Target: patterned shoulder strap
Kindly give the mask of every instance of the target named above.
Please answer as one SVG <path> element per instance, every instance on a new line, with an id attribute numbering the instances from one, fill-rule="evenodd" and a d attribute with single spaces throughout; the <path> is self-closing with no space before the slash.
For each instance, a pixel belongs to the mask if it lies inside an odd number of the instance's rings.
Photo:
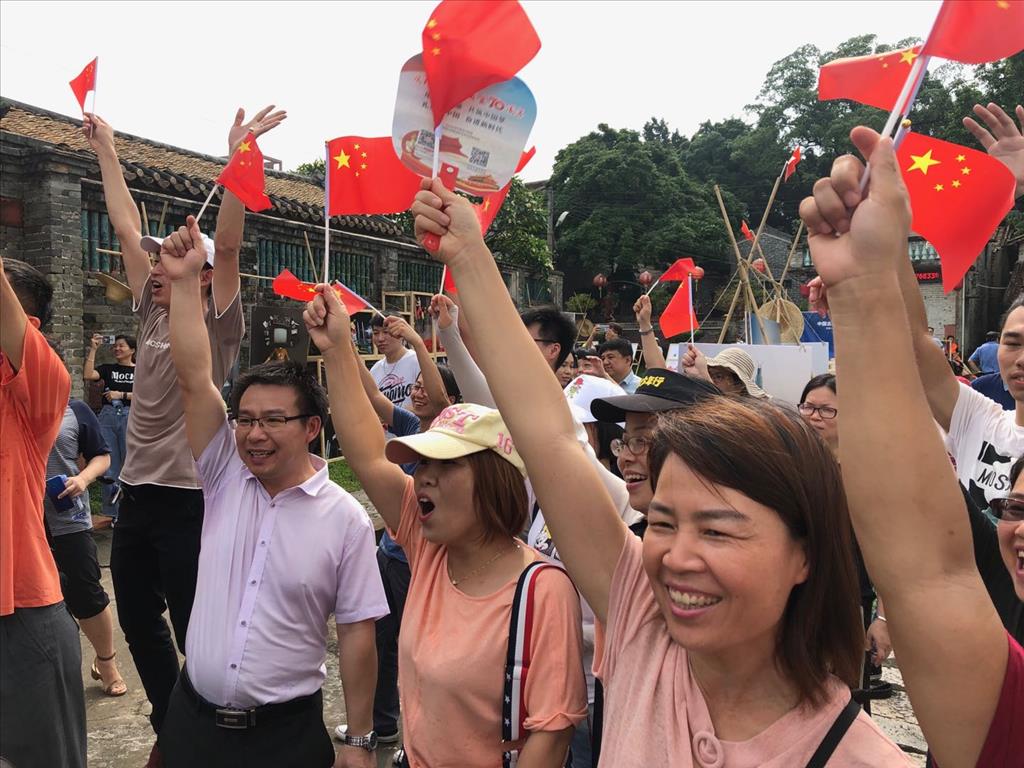
<path id="1" fill-rule="evenodd" d="M 526 681 L 533 655 L 532 642 L 533 623 L 535 615 L 535 595 L 537 578 L 542 570 L 555 569 L 566 573 L 560 565 L 546 561 L 535 561 L 525 568 L 519 578 L 511 609 L 508 647 L 505 672 L 502 711 L 502 742 L 509 743 L 521 739 L 525 733 L 524 724 L 528 713 L 525 704 Z M 504 752 L 503 759 L 503 768 L 515 768 L 518 760 L 518 749 Z"/>

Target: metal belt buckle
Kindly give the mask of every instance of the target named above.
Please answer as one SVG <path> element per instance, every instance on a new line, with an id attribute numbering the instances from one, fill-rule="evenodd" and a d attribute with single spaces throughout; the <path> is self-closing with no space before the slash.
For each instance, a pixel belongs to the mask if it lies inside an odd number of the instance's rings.
<path id="1" fill-rule="evenodd" d="M 248 710 L 240 710 L 224 708 L 219 708 L 215 710 L 215 722 L 217 726 L 229 729 L 246 729 L 255 725 L 254 711 Z"/>

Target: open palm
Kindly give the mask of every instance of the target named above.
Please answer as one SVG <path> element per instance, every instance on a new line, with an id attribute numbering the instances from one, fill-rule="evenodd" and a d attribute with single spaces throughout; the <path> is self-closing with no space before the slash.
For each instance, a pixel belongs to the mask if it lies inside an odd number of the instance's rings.
<path id="1" fill-rule="evenodd" d="M 245 123 L 245 111 L 242 107 L 237 110 L 234 122 L 229 131 L 229 154 L 231 154 L 246 135 L 251 131 L 256 138 L 269 131 L 281 123 L 287 116 L 286 110 L 273 111 L 275 105 L 269 105 L 256 114 L 251 120 Z"/>
<path id="2" fill-rule="evenodd" d="M 991 103 L 987 106 L 975 105 L 973 112 L 986 124 L 988 130 L 970 117 L 964 118 L 963 123 L 990 155 L 1004 164 L 1014 175 L 1016 182 L 1015 196 L 1020 197 L 1024 192 L 1024 106 L 1018 104 L 1015 111 L 1020 127 L 1016 125 L 1011 117 L 997 104 Z"/>

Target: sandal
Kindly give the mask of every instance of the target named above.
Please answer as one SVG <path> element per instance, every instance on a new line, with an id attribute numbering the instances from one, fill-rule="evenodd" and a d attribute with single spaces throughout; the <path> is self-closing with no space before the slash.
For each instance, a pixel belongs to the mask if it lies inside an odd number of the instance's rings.
<path id="1" fill-rule="evenodd" d="M 123 679 L 118 674 L 117 678 L 110 683 L 102 686 L 103 693 L 108 696 L 117 697 L 125 695 L 128 691 L 127 687 Z M 116 656 L 116 650 L 112 655 L 105 657 L 96 656 L 91 666 L 90 674 L 93 680 L 102 681 L 102 675 L 97 666 L 97 662 L 108 662 L 113 660 Z"/>

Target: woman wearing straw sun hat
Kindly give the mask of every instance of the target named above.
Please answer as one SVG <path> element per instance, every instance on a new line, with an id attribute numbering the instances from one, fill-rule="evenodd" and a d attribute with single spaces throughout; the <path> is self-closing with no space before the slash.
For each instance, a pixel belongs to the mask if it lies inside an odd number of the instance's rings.
<path id="1" fill-rule="evenodd" d="M 361 385 L 358 366 L 362 364 L 349 342 L 349 317 L 334 292 L 317 285 L 318 295 L 305 310 L 306 325 L 326 364 L 332 418 L 347 461 L 410 561 L 411 577 L 399 642 L 399 676 L 406 765 L 413 767 L 448 765 L 487 768 L 522 757 L 522 764 L 563 765 L 575 726 L 586 717 L 579 597 L 566 574 L 516 538 L 526 525 L 528 513 L 525 468 L 499 412 L 476 404 L 455 404 L 443 410 L 426 432 L 385 441 L 381 426 Z M 405 474 L 398 463 L 418 462 L 413 478 Z M 521 668 L 519 649 L 527 649 L 529 674 Z M 529 615 L 533 621 L 522 624 L 514 618 Z"/>
<path id="2" fill-rule="evenodd" d="M 751 355 L 739 348 L 727 348 L 714 357 L 707 358 L 692 344 L 680 360 L 680 370 L 684 373 L 708 379 L 714 383 L 723 394 L 736 395 L 765 399 L 772 397 L 755 382 L 757 366 Z"/>

